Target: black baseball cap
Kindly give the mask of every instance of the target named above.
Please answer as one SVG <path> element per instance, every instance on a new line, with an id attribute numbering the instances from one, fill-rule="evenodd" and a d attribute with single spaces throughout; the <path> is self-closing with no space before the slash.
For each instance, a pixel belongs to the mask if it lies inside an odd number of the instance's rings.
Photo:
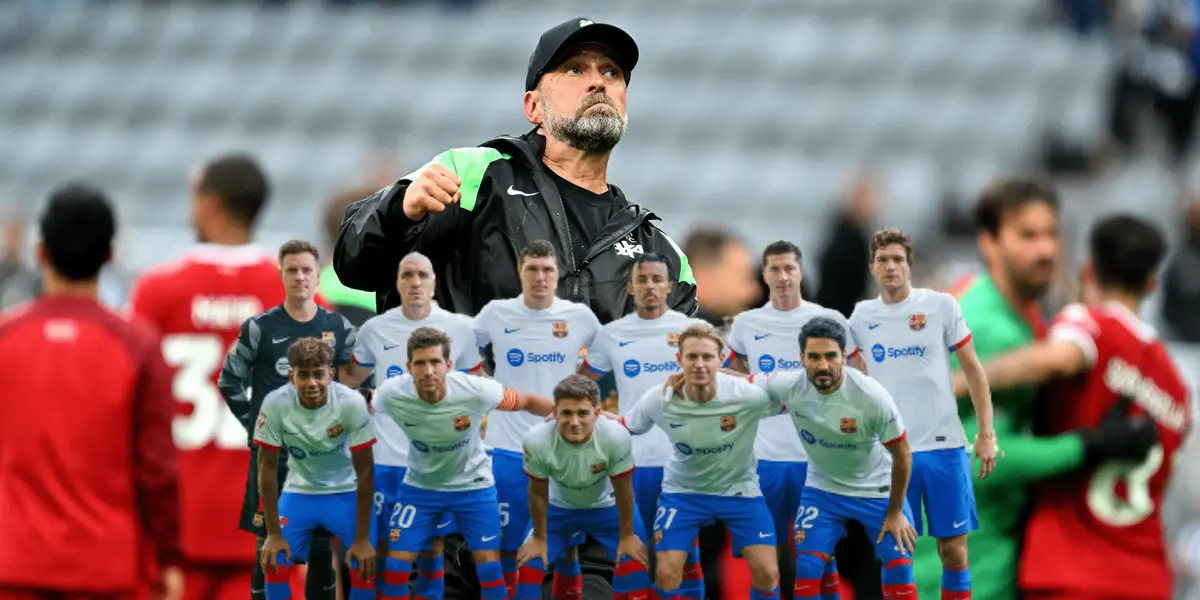
<path id="1" fill-rule="evenodd" d="M 638 48 L 632 37 L 623 30 L 613 25 L 595 22 L 581 17 L 569 20 L 550 29 L 542 34 L 530 58 L 526 80 L 526 90 L 531 91 L 535 89 L 542 75 L 555 67 L 566 58 L 566 53 L 579 45 L 592 43 L 604 46 L 612 50 L 614 59 L 623 72 L 627 84 L 639 57 Z"/>

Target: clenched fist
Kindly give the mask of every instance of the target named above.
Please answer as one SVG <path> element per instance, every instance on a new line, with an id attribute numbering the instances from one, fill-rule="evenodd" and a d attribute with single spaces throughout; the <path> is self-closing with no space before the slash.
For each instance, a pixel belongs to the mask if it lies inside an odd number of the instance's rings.
<path id="1" fill-rule="evenodd" d="M 458 176 L 442 165 L 434 163 L 424 170 L 408 187 L 403 198 L 403 210 L 406 217 L 413 221 L 421 221 L 427 214 L 444 212 L 446 206 L 458 202 L 462 196 L 459 188 L 462 183 Z"/>

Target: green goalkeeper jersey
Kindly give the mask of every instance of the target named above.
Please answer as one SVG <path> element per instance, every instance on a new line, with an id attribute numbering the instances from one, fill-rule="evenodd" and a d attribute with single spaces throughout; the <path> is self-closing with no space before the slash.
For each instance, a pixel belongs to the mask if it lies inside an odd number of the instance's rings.
<path id="1" fill-rule="evenodd" d="M 1028 484 L 1074 469 L 1083 462 L 1084 450 L 1080 436 L 1073 434 L 1050 437 L 1034 437 L 1028 434 L 1035 389 L 1016 389 L 993 394 L 995 410 L 994 426 L 1003 455 L 998 459 L 995 471 L 985 480 L 978 480 L 979 460 L 972 462 L 979 527 L 968 535 L 968 557 L 974 597 L 992 600 L 1015 600 L 1017 596 L 1016 577 Z M 954 286 L 951 291 L 958 299 L 978 356 L 982 361 L 1032 343 L 1041 333 L 1040 318 L 1031 319 L 1014 309 L 996 287 L 990 276 L 978 273 Z M 920 598 L 940 598 L 942 569 L 934 538 L 924 537 L 919 540 L 914 557 L 914 572 Z M 968 397 L 959 403 L 968 440 L 973 440 L 979 429 Z"/>

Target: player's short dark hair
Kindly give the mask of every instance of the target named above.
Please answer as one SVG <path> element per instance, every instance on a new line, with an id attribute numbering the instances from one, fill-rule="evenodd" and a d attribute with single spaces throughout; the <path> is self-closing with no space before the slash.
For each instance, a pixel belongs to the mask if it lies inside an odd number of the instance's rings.
<path id="1" fill-rule="evenodd" d="M 312 369 L 332 365 L 333 351 L 329 343 L 317 338 L 309 337 L 303 337 L 290 345 L 287 352 L 287 360 L 292 369 Z"/>
<path id="2" fill-rule="evenodd" d="M 1167 252 L 1165 236 L 1157 226 L 1149 221 L 1130 214 L 1119 214 L 1104 218 L 1094 225 L 1090 234 L 1090 254 L 1097 283 L 1105 287 L 1113 287 L 1124 291 L 1143 294 L 1149 281 L 1159 267 Z"/>
<path id="3" fill-rule="evenodd" d="M 270 195 L 270 187 L 265 173 L 251 155 L 243 153 L 232 153 L 215 158 L 203 167 L 199 183 L 199 188 L 217 198 L 228 213 L 247 227 L 253 226 Z"/>
<path id="4" fill-rule="evenodd" d="M 553 388 L 552 396 L 556 406 L 563 399 L 578 400 L 589 400 L 593 406 L 598 406 L 600 398 L 600 389 L 597 383 L 588 377 L 578 374 L 569 374 Z"/>
<path id="5" fill-rule="evenodd" d="M 51 194 L 39 222 L 41 241 L 51 266 L 57 274 L 71 281 L 84 281 L 96 278 L 103 266 L 111 257 L 113 240 L 116 232 L 116 218 L 111 204 L 105 194 L 99 189 L 86 183 L 72 182 L 56 188 Z"/>
<path id="6" fill-rule="evenodd" d="M 443 360 L 450 361 L 451 340 L 447 334 L 441 330 L 434 327 L 425 326 L 416 329 L 410 335 L 407 342 L 407 351 L 410 361 L 416 350 L 437 347 L 442 349 Z"/>
<path id="7" fill-rule="evenodd" d="M 341 225 L 347 208 L 355 202 L 375 194 L 379 190 L 366 186 L 346 189 L 334 195 L 326 205 L 323 218 L 327 243 L 331 246 L 335 244 L 340 232 Z"/>
<path id="8" fill-rule="evenodd" d="M 767 245 L 762 252 L 762 263 L 765 268 L 768 257 L 789 254 L 794 254 L 795 258 L 798 263 L 802 261 L 802 253 L 798 246 L 789 241 L 783 240 L 778 240 Z"/>
<path id="9" fill-rule="evenodd" d="M 281 265 L 284 258 L 288 256 L 309 253 L 319 262 L 320 258 L 318 248 L 310 242 L 303 240 L 293 239 L 286 242 L 279 247 L 278 259 Z"/>
<path id="10" fill-rule="evenodd" d="M 683 246 L 683 251 L 692 266 L 699 266 L 718 264 L 724 259 L 724 253 L 731 244 L 739 243 L 740 239 L 726 229 L 713 226 L 702 226 L 691 231 L 685 240 Z"/>
<path id="11" fill-rule="evenodd" d="M 666 256 L 658 253 L 648 252 L 644 252 L 636 257 L 630 266 L 629 275 L 631 281 L 634 273 L 639 266 L 646 264 L 662 264 L 668 272 L 668 277 L 670 277 L 670 263 Z"/>
<path id="12" fill-rule="evenodd" d="M 836 321 L 828 317 L 816 317 L 807 322 L 801 329 L 799 336 L 801 352 L 805 351 L 807 341 L 811 339 L 829 339 L 835 341 L 840 349 L 844 351 L 846 347 L 846 335 L 844 327 Z"/>
<path id="13" fill-rule="evenodd" d="M 999 235 L 1005 217 L 1010 214 L 1031 204 L 1042 203 L 1050 207 L 1056 214 L 1059 210 L 1059 200 L 1057 191 L 1052 185 L 1039 179 L 1026 177 L 1015 177 L 998 180 L 987 186 L 981 194 L 974 211 L 974 219 L 977 230 L 995 236 Z"/>
<path id="14" fill-rule="evenodd" d="M 526 260 L 532 258 L 549 258 L 556 259 L 557 257 L 553 244 L 547 240 L 539 239 L 531 242 L 522 249 L 519 256 L 518 266 L 523 265 Z"/>
<path id="15" fill-rule="evenodd" d="M 870 248 L 870 262 L 874 261 L 877 251 L 880 249 L 890 245 L 900 245 L 905 251 L 906 262 L 910 265 L 913 263 L 913 257 L 914 253 L 913 246 L 910 236 L 900 229 L 886 228 L 873 233 Z"/>

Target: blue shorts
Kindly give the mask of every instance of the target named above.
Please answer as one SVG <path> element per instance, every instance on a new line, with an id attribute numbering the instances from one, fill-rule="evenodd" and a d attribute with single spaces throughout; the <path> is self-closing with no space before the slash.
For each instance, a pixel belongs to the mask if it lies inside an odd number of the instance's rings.
<path id="1" fill-rule="evenodd" d="M 493 472 L 497 494 L 497 499 L 500 515 L 501 539 L 500 549 L 505 552 L 516 552 L 523 542 L 529 524 L 528 491 L 529 480 L 524 470 L 524 459 L 523 454 L 495 448 L 492 455 Z"/>
<path id="2" fill-rule="evenodd" d="M 643 524 L 653 522 L 659 498 L 661 494 L 664 471 L 664 467 L 643 467 L 639 466 L 634 469 L 632 483 L 633 485 L 637 510 Z"/>
<path id="3" fill-rule="evenodd" d="M 547 558 L 552 563 L 558 559 L 565 549 L 585 542 L 584 537 L 589 535 L 603 546 L 608 552 L 609 561 L 615 561 L 619 538 L 619 514 L 616 506 L 588 509 L 568 509 L 550 505 L 547 512 Z M 644 543 L 647 538 L 644 524 L 636 510 L 634 516 L 634 532 Z M 525 540 L 532 535 L 532 522 L 526 532 Z"/>
<path id="4" fill-rule="evenodd" d="M 913 524 L 919 535 L 925 535 L 922 518 L 922 506 L 930 537 L 947 538 L 965 534 L 978 528 L 978 524 L 971 471 L 972 462 L 964 447 L 916 452 L 912 454 L 913 467 L 907 494 L 907 498 L 916 518 Z"/>
<path id="5" fill-rule="evenodd" d="M 311 547 L 314 530 L 322 526 L 348 547 L 354 542 L 356 532 L 357 492 L 347 492 L 332 494 L 310 494 L 291 492 L 286 492 L 281 495 L 278 506 L 282 533 L 291 551 L 291 558 L 286 564 L 297 562 L 305 562 L 308 558 Z M 370 530 L 370 539 L 373 545 L 376 540 L 376 529 L 373 521 Z"/>
<path id="6" fill-rule="evenodd" d="M 374 508 L 377 521 L 377 532 L 387 532 L 396 527 L 402 507 L 398 500 L 398 495 L 403 484 L 403 480 L 407 470 L 406 467 L 389 466 L 376 464 L 374 469 L 375 483 Z M 442 536 L 458 532 L 451 518 L 451 525 L 443 529 L 439 529 L 438 535 Z"/>
<path id="7" fill-rule="evenodd" d="M 400 506 L 394 526 L 388 532 L 389 550 L 417 553 L 428 548 L 430 538 L 443 536 L 452 523 L 456 523 L 470 550 L 500 550 L 500 514 L 497 508 L 496 489 L 492 487 L 477 490 L 453 491 L 429 490 L 403 485 L 397 498 Z"/>
<path id="8" fill-rule="evenodd" d="M 761 489 L 774 523 L 777 539 L 781 544 L 790 538 L 790 527 L 800 503 L 806 479 L 807 462 L 784 462 L 759 460 L 757 470 Z"/>
<path id="9" fill-rule="evenodd" d="M 846 496 L 808 487 L 803 491 L 803 500 L 795 518 L 795 552 L 821 553 L 832 557 L 837 542 L 847 535 L 845 525 L 848 520 L 860 521 L 873 543 L 881 530 L 889 502 L 889 498 L 865 498 Z M 889 534 L 876 547 L 876 557 L 883 560 L 884 564 L 903 556 L 896 548 L 898 542 Z M 906 500 L 903 511 L 906 517 L 912 522 L 912 512 Z"/>
<path id="10" fill-rule="evenodd" d="M 761 497 L 737 497 L 702 494 L 664 493 L 660 496 L 654 523 L 656 551 L 676 550 L 690 552 L 700 528 L 719 518 L 731 535 L 734 556 L 738 556 L 744 547 L 754 545 L 777 546 L 775 527 L 765 500 Z"/>

